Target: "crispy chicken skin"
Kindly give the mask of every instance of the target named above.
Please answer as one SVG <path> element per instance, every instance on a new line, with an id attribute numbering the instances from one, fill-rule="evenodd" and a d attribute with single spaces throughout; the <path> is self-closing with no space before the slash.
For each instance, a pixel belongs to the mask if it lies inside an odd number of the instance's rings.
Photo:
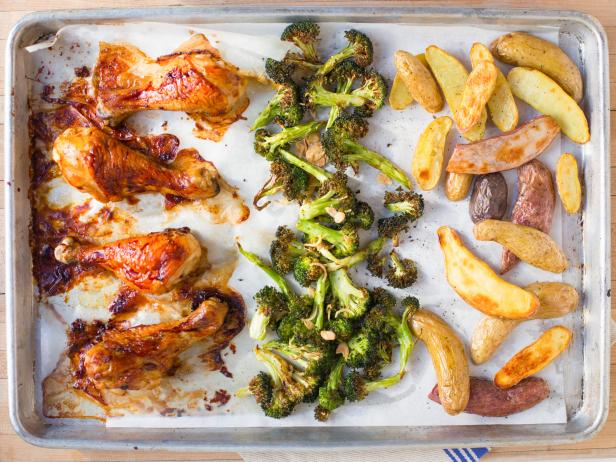
<path id="1" fill-rule="evenodd" d="M 121 118 L 136 111 L 157 109 L 195 113 L 201 113 L 211 117 L 220 117 L 234 113 L 241 114 L 247 105 L 246 90 L 246 81 L 239 73 L 236 67 L 224 61 L 216 50 L 202 34 L 196 34 L 178 48 L 174 53 L 153 59 L 132 45 L 101 42 L 98 59 L 93 72 L 93 84 L 99 115 L 109 118 Z"/>
<path id="2" fill-rule="evenodd" d="M 179 355 L 198 341 L 213 335 L 222 325 L 228 310 L 228 306 L 216 298 L 210 298 L 201 303 L 197 309 L 183 319 L 159 324 L 139 326 L 123 330 L 111 329 L 104 332 L 100 341 L 85 351 L 82 357 L 86 376 L 90 379 L 98 390 L 113 389 L 119 388 L 133 390 L 151 388 L 157 386 L 163 376 L 168 374 L 174 369 Z"/>
<path id="3" fill-rule="evenodd" d="M 202 159 L 196 151 L 187 149 L 180 151 L 172 164 L 166 165 L 124 144 L 105 132 L 95 127 L 74 127 L 66 130 L 55 140 L 52 153 L 53 160 L 58 164 L 65 180 L 76 189 L 91 195 L 100 202 L 120 201 L 135 194 L 149 191 L 175 195 L 188 199 L 205 199 L 217 195 L 220 190 L 220 176 L 213 164 Z"/>
<path id="4" fill-rule="evenodd" d="M 113 272 L 117 277 L 130 286 L 144 292 L 160 294 L 169 291 L 181 280 L 195 271 L 200 264 L 203 251 L 198 241 L 186 227 L 179 229 L 172 229 L 124 239 L 98 246 L 81 244 L 71 237 L 64 238 L 54 251 L 56 259 L 63 263 L 77 262 L 85 266 L 96 265 Z"/>

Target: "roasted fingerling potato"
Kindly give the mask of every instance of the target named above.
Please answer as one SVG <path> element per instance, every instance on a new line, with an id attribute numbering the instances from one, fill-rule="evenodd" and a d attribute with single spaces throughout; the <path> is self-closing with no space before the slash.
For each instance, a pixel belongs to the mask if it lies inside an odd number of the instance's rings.
<path id="1" fill-rule="evenodd" d="M 500 388 L 504 389 L 511 388 L 522 380 L 535 374 L 543 369 L 547 366 L 564 351 L 569 347 L 573 334 L 571 330 L 563 326 L 554 326 L 543 333 L 537 340 L 514 355 L 496 374 L 494 378 L 494 384 Z"/>
<path id="2" fill-rule="evenodd" d="M 512 319 L 522 319 L 530 317 L 537 309 L 539 305 L 539 300 L 534 294 L 510 283 L 499 277 L 486 263 L 475 256 L 462 242 L 456 231 L 449 227 L 443 226 L 437 230 L 440 245 L 444 256 L 446 277 L 450 285 L 468 304 L 487 315 Z"/>
<path id="3" fill-rule="evenodd" d="M 463 344 L 451 327 L 441 318 L 428 310 L 421 308 L 410 315 L 408 320 L 411 330 L 415 336 L 425 344 L 433 363 L 438 383 L 440 401 L 445 411 L 451 415 L 456 415 L 465 410 L 469 399 L 470 387 L 470 380 L 468 364 Z"/>
<path id="4" fill-rule="evenodd" d="M 445 179 L 445 184 L 444 188 L 446 197 L 451 201 L 458 201 L 463 200 L 467 196 L 472 184 L 474 176 L 469 174 L 446 172 Z"/>
<path id="5" fill-rule="evenodd" d="M 540 71 L 522 67 L 516 67 L 510 71 L 507 78 L 514 95 L 541 113 L 550 116 L 556 120 L 564 134 L 576 143 L 583 144 L 590 140 L 590 134 L 587 120 L 585 114 L 575 101 L 552 79 Z"/>
<path id="6" fill-rule="evenodd" d="M 436 46 L 432 45 L 426 49 L 425 56 L 430 68 L 440 87 L 450 108 L 451 112 L 455 115 L 459 108 L 464 90 L 469 74 L 464 65 L 456 58 L 450 54 Z M 473 128 L 463 133 L 463 137 L 470 141 L 477 141 L 482 139 L 485 133 L 485 125 L 487 118 L 487 112 L 483 109 L 480 120 Z"/>
<path id="7" fill-rule="evenodd" d="M 547 116 L 540 116 L 528 121 L 513 131 L 472 143 L 456 145 L 446 167 L 447 172 L 477 174 L 482 174 L 508 170 L 519 167 L 540 155 L 551 143 L 561 130 L 558 124 L 553 118 Z"/>
<path id="8" fill-rule="evenodd" d="M 469 204 L 469 212 L 472 222 L 477 223 L 486 219 L 503 219 L 506 213 L 508 204 L 508 189 L 506 181 L 503 175 L 499 172 L 476 176 Z"/>
<path id="9" fill-rule="evenodd" d="M 503 417 L 522 412 L 537 405 L 549 396 L 550 390 L 546 381 L 540 378 L 532 377 L 525 379 L 513 387 L 506 390 L 501 389 L 495 386 L 492 380 L 476 377 L 470 377 L 470 397 L 464 413 L 474 414 L 486 417 Z M 427 397 L 440 404 L 438 383 Z"/>
<path id="10" fill-rule="evenodd" d="M 389 104 L 393 109 L 398 110 L 402 110 L 411 105 L 414 100 L 402 78 L 399 73 L 396 73 L 390 92 L 389 97 Z"/>
<path id="11" fill-rule="evenodd" d="M 547 319 L 561 317 L 575 310 L 579 302 L 579 296 L 576 290 L 568 284 L 559 282 L 538 282 L 525 287 L 528 291 L 533 293 L 539 298 L 540 304 L 536 312 L 528 320 L 539 319 Z M 471 340 L 471 358 L 475 364 L 481 364 L 489 360 L 512 331 L 516 328 L 518 324 L 527 320 L 512 320 L 487 316 L 480 321 L 475 328 Z"/>
<path id="12" fill-rule="evenodd" d="M 395 64 L 397 72 L 406 86 L 412 97 L 425 109 L 431 113 L 439 112 L 443 107 L 444 102 L 438 86 L 433 76 L 428 68 L 417 57 L 410 53 L 399 49 L 395 54 Z"/>
<path id="13" fill-rule="evenodd" d="M 488 219 L 476 224 L 473 229 L 474 238 L 481 241 L 494 241 L 507 248 L 521 260 L 541 269 L 555 273 L 562 273 L 567 269 L 568 265 L 567 259 L 563 251 L 555 241 L 547 234 L 535 228 L 516 224 L 505 221 Z"/>
<path id="14" fill-rule="evenodd" d="M 506 78 L 501 71 L 497 67 L 497 75 L 494 90 L 487 104 L 491 118 L 495 126 L 504 132 L 511 131 L 517 126 L 519 119 L 518 108 Z M 480 43 L 474 43 L 471 48 L 470 53 L 470 57 L 473 68 L 477 66 L 482 61 L 488 61 L 494 63 L 494 59 L 491 53 L 487 47 Z"/>
<path id="15" fill-rule="evenodd" d="M 442 116 L 435 119 L 427 126 L 420 136 L 412 161 L 411 171 L 420 188 L 424 190 L 432 190 L 438 183 L 442 173 L 447 136 L 453 124 L 452 118 L 446 116 Z"/>
<path id="16" fill-rule="evenodd" d="M 513 66 L 526 67 L 539 70 L 553 79 L 578 103 L 583 97 L 583 86 L 581 73 L 573 61 L 556 45 L 548 41 L 524 32 L 515 32 L 501 36 L 491 44 L 491 49 L 494 56 L 501 61 Z"/>
<path id="17" fill-rule="evenodd" d="M 511 212 L 511 222 L 533 227 L 549 234 L 551 227 L 556 198 L 551 171 L 539 160 L 535 159 L 518 168 L 518 196 Z M 507 273 L 519 260 L 512 252 L 505 248 L 502 253 L 501 264 L 501 274 Z"/>
<path id="18" fill-rule="evenodd" d="M 487 61 L 480 61 L 472 70 L 465 84 L 459 107 L 454 115 L 455 120 L 460 132 L 464 133 L 473 128 L 481 119 L 482 115 L 485 111 L 486 104 L 492 95 L 496 84 L 497 74 L 497 69 L 493 62 Z"/>
<path id="19" fill-rule="evenodd" d="M 568 214 L 575 214 L 579 211 L 581 206 L 582 192 L 579 176 L 578 165 L 574 156 L 569 153 L 565 153 L 558 159 L 556 170 L 556 180 L 558 189 L 558 193 L 564 208 Z"/>

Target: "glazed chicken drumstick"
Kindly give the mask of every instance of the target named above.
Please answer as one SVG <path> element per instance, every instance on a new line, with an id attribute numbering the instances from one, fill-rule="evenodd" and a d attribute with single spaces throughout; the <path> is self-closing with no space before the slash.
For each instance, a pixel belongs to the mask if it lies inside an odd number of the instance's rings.
<path id="1" fill-rule="evenodd" d="M 87 376 L 98 390 L 120 388 L 134 390 L 154 387 L 159 383 L 161 378 L 174 368 L 178 355 L 200 340 L 213 335 L 222 325 L 228 310 L 228 306 L 216 298 L 211 298 L 202 302 L 197 309 L 188 316 L 180 320 L 157 324 L 133 327 L 125 330 L 113 329 L 104 332 L 100 341 L 82 353 L 83 365 Z"/>
<path id="2" fill-rule="evenodd" d="M 187 228 L 172 229 L 124 239 L 98 246 L 81 244 L 71 237 L 65 237 L 56 248 L 54 253 L 57 260 L 63 263 L 79 262 L 84 265 L 97 265 L 112 272 L 125 283 L 141 291 L 151 293 L 166 293 L 185 277 L 195 271 L 200 264 L 203 251 L 200 244 Z"/>
<path id="3" fill-rule="evenodd" d="M 183 150 L 178 153 L 174 162 L 167 166 L 136 150 L 132 149 L 98 128 L 92 127 L 74 127 L 66 130 L 56 139 L 53 146 L 52 157 L 59 166 L 65 180 L 76 189 L 91 195 L 99 202 L 119 201 L 138 193 L 149 192 L 158 192 L 162 194 L 170 194 L 188 199 L 204 199 L 216 196 L 220 190 L 220 176 L 213 164 L 202 159 L 195 150 Z"/>

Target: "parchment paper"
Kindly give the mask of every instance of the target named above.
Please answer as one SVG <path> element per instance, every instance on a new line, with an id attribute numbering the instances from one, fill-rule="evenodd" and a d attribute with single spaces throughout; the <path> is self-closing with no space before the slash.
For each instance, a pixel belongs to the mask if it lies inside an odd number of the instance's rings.
<path id="1" fill-rule="evenodd" d="M 408 373 L 401 383 L 389 389 L 372 393 L 362 403 L 351 403 L 336 411 L 326 424 L 315 422 L 310 405 L 300 405 L 293 416 L 279 420 L 264 417 L 252 398 L 232 398 L 228 404 L 197 416 L 165 417 L 158 415 L 134 415 L 106 420 L 109 426 L 169 427 L 334 426 L 388 426 L 557 423 L 566 421 L 563 393 L 563 372 L 558 361 L 538 374 L 549 382 L 552 392 L 551 397 L 531 410 L 506 418 L 483 418 L 471 415 L 448 416 L 438 405 L 428 400 L 427 395 L 435 383 L 435 375 L 424 345 L 418 344 L 407 367 Z M 420 271 L 419 281 L 408 290 L 393 290 L 399 298 L 409 293 L 418 296 L 424 306 L 443 316 L 458 332 L 467 345 L 481 314 L 464 303 L 446 283 L 443 262 L 435 232 L 440 225 L 448 225 L 458 230 L 468 246 L 494 267 L 499 267 L 501 248 L 498 244 L 476 242 L 472 238 L 467 200 L 455 203 L 445 199 L 442 182 L 437 189 L 424 193 L 426 211 L 399 248 L 399 253 L 416 261 Z M 180 137 L 182 148 L 193 147 L 215 164 L 225 178 L 237 187 L 248 203 L 267 177 L 268 163 L 253 152 L 250 124 L 272 94 L 267 88 L 254 84 L 249 88 L 251 103 L 245 114 L 246 119 L 233 124 L 222 141 L 217 143 L 196 139 L 191 132 L 194 123 L 183 113 L 148 112 L 132 116 L 129 124 L 143 132 L 161 133 L 163 120 L 167 122 L 166 130 Z M 165 213 L 159 195 L 145 195 L 137 206 L 121 203 L 116 205 L 137 217 L 134 231 L 147 232 L 172 226 L 189 226 L 208 248 L 211 261 L 220 263 L 234 258 L 234 238 L 238 238 L 246 248 L 265 257 L 277 225 L 293 225 L 297 218 L 297 206 L 277 202 L 261 212 L 252 210 L 249 220 L 238 226 L 212 224 L 202 212 L 184 208 L 179 212 Z M 152 56 L 169 53 L 199 27 L 138 24 L 126 26 L 73 26 L 65 29 L 51 49 L 40 49 L 32 53 L 30 71 L 33 75 L 41 65 L 47 68 L 38 75 L 41 83 L 59 82 L 73 78 L 73 67 L 95 64 L 99 40 L 129 42 Z M 503 29 L 372 24 L 324 23 L 322 27 L 322 42 L 330 53 L 344 45 L 343 31 L 352 27 L 366 32 L 374 42 L 375 67 L 391 82 L 394 76 L 393 55 L 397 48 L 420 54 L 429 44 L 435 44 L 454 54 L 470 69 L 468 51 L 474 41 L 489 44 Z M 94 294 L 84 292 L 83 286 L 67 296 L 55 296 L 50 301 L 61 315 L 62 321 L 51 315 L 45 304 L 40 305 L 39 341 L 38 384 L 54 367 L 65 346 L 65 326 L 78 317 L 89 319 L 108 317 L 105 301 L 116 288 L 109 277 L 109 287 Z M 395 111 L 386 106 L 370 119 L 370 133 L 362 142 L 386 155 L 408 171 L 418 136 L 433 117 L 415 104 L 403 111 Z M 222 388 L 231 393 L 244 386 L 261 367 L 250 352 L 255 342 L 249 338 L 247 328 L 235 339 L 237 354 L 225 353 L 224 358 L 233 380 L 216 372 L 198 371 L 181 378 L 181 386 L 212 391 Z M 542 330 L 557 323 L 568 325 L 566 318 L 555 321 L 530 321 L 519 326 L 491 361 L 481 366 L 471 365 L 472 375 L 491 377 L 510 356 L 537 338 Z M 250 316 L 254 309 L 253 294 L 270 280 L 241 257 L 229 284 L 244 296 Z M 218 40 L 209 33 L 209 37 L 234 64 L 259 71 L 272 41 L 261 40 L 254 51 L 234 50 L 232 41 Z M 383 212 L 382 199 L 385 188 L 371 168 L 365 165 L 351 183 L 361 199 L 368 201 L 379 215 Z M 285 24 L 208 24 L 207 29 L 267 36 L 275 42 Z M 558 281 L 562 278 L 521 263 L 506 275 L 506 279 L 520 285 L 538 281 Z M 558 137 L 540 158 L 552 171 L 561 152 Z M 351 272 L 355 280 L 373 287 L 385 282 L 370 277 L 361 264 Z M 517 195 L 517 179 L 514 171 L 505 173 L 509 186 L 510 210 Z M 57 189 L 58 200 L 79 201 L 78 193 L 65 185 Z M 558 205 L 551 234 L 557 241 L 561 240 L 561 217 Z M 533 117 L 534 112 L 518 100 L 521 122 Z M 556 41 L 558 36 L 556 29 L 547 29 L 539 36 Z M 142 316 L 135 323 L 158 322 L 155 317 Z M 461 138 L 451 134 L 449 141 L 449 152 Z M 491 125 L 486 136 L 498 133 Z M 41 87 L 34 83 L 33 92 Z"/>

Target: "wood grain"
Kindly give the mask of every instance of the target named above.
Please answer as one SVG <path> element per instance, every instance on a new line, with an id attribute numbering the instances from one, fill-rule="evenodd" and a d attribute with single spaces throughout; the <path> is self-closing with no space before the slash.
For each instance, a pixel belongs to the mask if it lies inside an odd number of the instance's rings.
<path id="1" fill-rule="evenodd" d="M 20 462 L 33 461 L 59 462 L 184 461 L 219 461 L 242 460 L 237 453 L 188 453 L 133 451 L 95 451 L 51 450 L 30 446 L 15 435 L 9 422 L 7 404 L 7 382 L 4 280 L 4 265 L 0 264 L 0 461 Z M 616 114 L 616 7 L 613 0 L 595 0 L 591 1 L 571 0 L 507 0 L 496 3 L 478 0 L 447 0 L 428 2 L 385 1 L 323 2 L 297 0 L 293 1 L 259 1 L 258 6 L 272 4 L 321 5 L 334 3 L 338 6 L 347 5 L 413 5 L 420 6 L 453 5 L 485 7 L 496 6 L 506 7 L 580 10 L 599 18 L 608 35 L 610 55 L 610 87 L 611 97 L 610 108 L 612 117 L 611 132 L 612 146 L 611 150 L 612 182 L 616 186 L 616 124 L 613 119 Z M 86 0 L 0 0 L 0 45 L 4 51 L 7 36 L 13 24 L 22 16 L 32 11 L 41 10 L 89 8 L 102 4 L 108 8 L 162 6 L 218 6 L 231 4 L 252 6 L 256 3 L 248 0 L 222 1 L 184 0 L 109 0 L 100 3 Z M 572 459 L 601 457 L 606 458 L 616 456 L 616 393 L 613 393 L 610 405 L 610 416 L 607 423 L 599 435 L 593 440 L 573 445 L 520 448 L 495 448 L 483 461 Z M 0 56 L 0 95 L 4 95 L 4 67 L 5 57 L 3 52 Z M 612 389 L 616 389 L 616 349 L 612 349 L 612 368 L 611 377 Z M 611 201 L 612 223 L 616 222 L 616 187 L 612 187 Z M 4 252 L 4 234 L 0 239 L 0 253 Z M 616 249 L 616 238 L 612 233 L 612 248 Z M 0 130 L 4 123 L 2 110 L 0 114 Z M 0 157 L 4 157 L 3 145 L 0 143 Z M 0 210 L 5 206 L 0 196 Z M 4 180 L 3 170 L 0 174 L 0 182 Z M 612 302 L 612 313 L 616 305 Z M 615 272 L 611 282 L 616 279 Z"/>

